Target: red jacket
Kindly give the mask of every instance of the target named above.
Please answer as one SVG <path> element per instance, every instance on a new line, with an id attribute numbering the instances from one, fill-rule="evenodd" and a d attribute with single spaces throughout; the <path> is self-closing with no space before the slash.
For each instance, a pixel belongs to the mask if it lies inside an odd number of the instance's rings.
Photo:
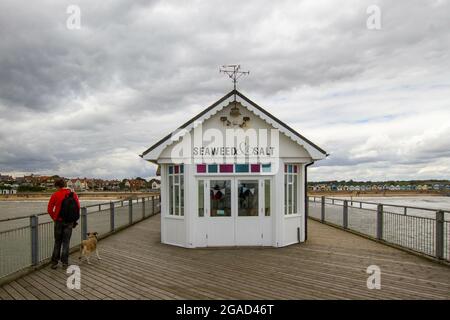
<path id="1" fill-rule="evenodd" d="M 70 189 L 61 189 L 52 194 L 52 195 L 49 201 L 47 211 L 48 213 L 54 221 L 61 221 L 62 219 L 58 217 L 61 209 L 61 205 L 63 200 L 71 191 Z M 80 207 L 79 199 L 76 193 L 74 191 L 74 198 L 77 202 L 78 206 L 79 209 Z"/>

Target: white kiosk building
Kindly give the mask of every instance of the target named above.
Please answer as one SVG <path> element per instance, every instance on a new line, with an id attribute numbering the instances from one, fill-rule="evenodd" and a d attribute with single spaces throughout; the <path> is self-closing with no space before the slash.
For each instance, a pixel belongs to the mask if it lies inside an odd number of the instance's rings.
<path id="1" fill-rule="evenodd" d="M 327 153 L 243 95 L 238 90 L 233 90 L 199 114 L 185 123 L 177 130 L 159 141 L 143 153 L 141 157 L 160 166 L 161 180 L 161 239 L 163 243 L 190 248 L 216 246 L 265 246 L 282 247 L 306 240 L 306 185 L 307 167 L 315 161 L 326 158 Z"/>

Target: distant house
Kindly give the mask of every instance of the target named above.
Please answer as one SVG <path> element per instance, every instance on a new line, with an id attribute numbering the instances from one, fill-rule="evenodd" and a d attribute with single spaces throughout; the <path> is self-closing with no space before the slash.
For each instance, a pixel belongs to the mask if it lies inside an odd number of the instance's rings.
<path id="1" fill-rule="evenodd" d="M 434 184 L 433 186 L 433 190 L 438 190 L 442 189 L 441 184 Z"/>
<path id="2" fill-rule="evenodd" d="M 137 191 L 145 188 L 145 180 L 141 179 L 133 179 L 128 181 L 130 186 L 130 189 L 133 191 Z"/>
<path id="3" fill-rule="evenodd" d="M 87 184 L 89 189 L 91 190 L 104 191 L 107 184 L 107 182 L 101 179 L 87 179 Z"/>
<path id="4" fill-rule="evenodd" d="M 67 182 L 67 187 L 76 191 L 85 191 L 89 189 L 87 179 L 83 179 L 77 178 L 75 179 L 69 179 Z"/>
<path id="5" fill-rule="evenodd" d="M 151 189 L 155 190 L 156 189 L 160 189 L 160 187 L 161 181 L 158 179 L 151 179 L 149 183 L 150 183 Z"/>
<path id="6" fill-rule="evenodd" d="M 49 188 L 54 188 L 54 184 L 56 179 L 54 177 L 43 176 L 39 177 L 40 184 L 38 185 L 44 188 L 51 189 Z"/>
<path id="7" fill-rule="evenodd" d="M 23 184 L 30 186 L 32 186 L 34 182 L 34 178 L 33 175 L 29 175 L 31 176 L 24 176 L 23 179 Z"/>
<path id="8" fill-rule="evenodd" d="M 129 180 L 127 178 L 124 182 L 124 185 L 125 189 L 131 189 L 131 185 Z"/>
<path id="9" fill-rule="evenodd" d="M 4 175 L 0 174 L 0 182 L 11 182 L 13 181 L 13 177 L 9 175 Z"/>
<path id="10" fill-rule="evenodd" d="M 114 190 L 116 191 L 120 189 L 120 181 L 118 180 L 111 180 L 106 182 L 105 189 L 110 190 Z"/>
<path id="11" fill-rule="evenodd" d="M 25 181 L 24 177 L 16 177 L 15 180 L 16 183 L 20 185 L 25 183 Z"/>
<path id="12" fill-rule="evenodd" d="M 15 194 L 17 193 L 17 190 L 13 189 L 9 189 L 5 188 L 6 189 L 0 188 L 0 194 L 4 195 Z"/>

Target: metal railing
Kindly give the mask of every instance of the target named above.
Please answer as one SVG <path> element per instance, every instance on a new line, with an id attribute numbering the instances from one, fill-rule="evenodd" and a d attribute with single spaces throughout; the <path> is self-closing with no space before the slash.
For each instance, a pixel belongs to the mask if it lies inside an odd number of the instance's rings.
<path id="1" fill-rule="evenodd" d="M 395 245 L 442 260 L 450 261 L 450 211 L 418 207 L 350 200 L 320 197 L 308 197 L 308 216 L 323 223 L 326 223 L 341 227 L 346 230 L 356 231 L 369 237 Z"/>
<path id="2" fill-rule="evenodd" d="M 19 271 L 48 262 L 52 254 L 54 242 L 54 223 L 46 212 L 34 215 L 0 220 L 0 283 L 7 277 Z M 116 201 L 81 207 L 79 224 L 73 230 L 70 244 L 72 249 L 80 245 L 82 239 L 86 239 L 87 232 L 98 232 L 100 238 L 104 237 L 158 213 L 160 213 L 160 195 Z"/>

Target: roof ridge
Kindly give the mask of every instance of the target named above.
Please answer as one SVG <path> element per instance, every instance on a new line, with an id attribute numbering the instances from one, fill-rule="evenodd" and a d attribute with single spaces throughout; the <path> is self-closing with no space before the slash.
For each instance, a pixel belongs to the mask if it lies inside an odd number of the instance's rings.
<path id="1" fill-rule="evenodd" d="M 302 135 L 282 121 L 277 118 L 236 89 L 234 89 L 228 93 L 214 103 L 192 118 L 183 124 L 166 136 L 157 142 L 145 151 L 139 156 L 143 158 L 147 154 L 170 138 L 176 130 L 184 129 L 199 118 L 213 109 L 218 105 L 233 95 L 237 95 L 238 96 L 280 125 L 285 128 L 299 138 L 303 140 L 310 145 L 325 155 L 328 156 L 327 152 Z"/>
<path id="2" fill-rule="evenodd" d="M 329 154 L 324 150 L 302 135 L 294 129 L 282 121 L 254 102 L 243 94 L 237 90 L 236 91 L 238 96 L 239 96 L 246 101 L 268 116 L 281 125 L 285 127 L 290 131 L 317 149 L 321 152 L 327 155 Z"/>
<path id="3" fill-rule="evenodd" d="M 237 90 L 234 89 L 228 93 L 208 107 L 186 122 L 184 123 L 175 130 L 158 141 L 140 155 L 140 157 L 143 157 L 155 148 L 168 139 L 169 139 L 176 130 L 183 129 L 209 111 L 222 102 L 227 99 L 232 95 L 236 93 L 240 94 Z"/>

